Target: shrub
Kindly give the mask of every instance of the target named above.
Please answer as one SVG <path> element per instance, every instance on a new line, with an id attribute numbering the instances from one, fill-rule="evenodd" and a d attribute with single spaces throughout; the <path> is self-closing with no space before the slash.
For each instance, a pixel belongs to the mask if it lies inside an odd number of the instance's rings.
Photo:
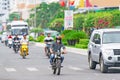
<path id="1" fill-rule="evenodd" d="M 67 42 L 63 42 L 64 45 L 67 45 Z"/>
<path id="2" fill-rule="evenodd" d="M 78 44 L 88 45 L 89 39 L 80 39 L 80 43 Z"/>
<path id="3" fill-rule="evenodd" d="M 37 38 L 36 42 L 44 42 L 44 40 L 45 36 L 42 35 L 38 37 Z"/>
<path id="4" fill-rule="evenodd" d="M 83 31 L 79 31 L 79 38 L 82 39 L 87 39 L 88 37 L 88 35 L 84 32 Z"/>
<path id="5" fill-rule="evenodd" d="M 67 35 L 66 33 L 65 37 L 68 41 L 69 40 L 82 39 L 87 39 L 88 37 L 86 33 L 82 31 L 77 31 L 79 32 L 75 31 L 71 31 L 73 32 L 69 32 Z"/>
<path id="6" fill-rule="evenodd" d="M 72 31 L 73 30 L 66 30 L 62 31 L 61 35 L 62 34 L 66 35 L 68 33 Z"/>
<path id="7" fill-rule="evenodd" d="M 29 41 L 34 41 L 34 38 L 31 36 L 29 36 Z"/>
<path id="8" fill-rule="evenodd" d="M 80 44 L 76 44 L 75 47 L 78 48 L 87 49 L 87 45 Z"/>

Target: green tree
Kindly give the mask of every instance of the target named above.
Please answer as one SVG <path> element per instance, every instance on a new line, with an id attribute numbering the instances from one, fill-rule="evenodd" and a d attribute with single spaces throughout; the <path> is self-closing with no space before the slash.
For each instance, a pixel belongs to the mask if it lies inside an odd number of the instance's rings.
<path id="1" fill-rule="evenodd" d="M 57 18 L 55 19 L 51 22 L 50 28 L 51 27 L 53 29 L 58 31 L 61 32 L 64 22 L 63 18 Z"/>
<path id="2" fill-rule="evenodd" d="M 20 14 L 15 12 L 14 12 L 10 14 L 9 17 L 9 21 L 12 21 L 16 19 L 17 20 L 21 19 L 20 18 Z"/>
<path id="3" fill-rule="evenodd" d="M 83 28 L 83 25 L 85 16 L 81 14 L 76 14 L 78 15 L 74 15 L 74 19 L 73 22 L 74 20 L 73 24 L 75 29 L 79 30 Z"/>
<path id="4" fill-rule="evenodd" d="M 34 28 L 31 30 L 29 31 L 35 33 L 35 37 L 37 37 L 37 35 L 41 32 L 42 32 L 44 31 L 40 28 Z"/>
<path id="5" fill-rule="evenodd" d="M 38 6 L 36 8 L 36 26 L 41 26 L 42 28 L 46 28 L 50 26 L 51 22 L 55 21 L 54 20 L 54 19 L 59 18 L 64 18 L 64 8 L 59 5 L 59 3 L 52 3 L 48 4 L 44 2 L 42 3 Z M 31 20 L 33 18 L 34 19 L 35 14 L 34 13 L 30 15 Z M 34 9 L 30 10 L 33 11 L 34 11 Z"/>

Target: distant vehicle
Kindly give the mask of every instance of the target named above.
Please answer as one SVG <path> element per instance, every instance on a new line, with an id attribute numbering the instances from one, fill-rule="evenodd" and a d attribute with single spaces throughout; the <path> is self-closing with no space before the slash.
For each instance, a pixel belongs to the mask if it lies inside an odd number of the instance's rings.
<path id="1" fill-rule="evenodd" d="M 2 36 L 0 33 L 0 41 Z"/>
<path id="2" fill-rule="evenodd" d="M 120 29 L 101 29 L 97 30 L 94 30 L 91 36 L 88 46 L 88 56 L 89 68 L 91 69 L 95 69 L 97 64 L 100 64 L 100 70 L 103 74 L 104 73 L 108 72 L 108 68 L 111 67 L 120 67 Z"/>
<path id="3" fill-rule="evenodd" d="M 3 34 L 1 36 L 1 43 L 4 43 L 7 37 L 7 32 L 3 32 Z"/>
<path id="4" fill-rule="evenodd" d="M 26 35 L 28 35 L 28 23 L 24 21 L 12 21 L 12 22 L 7 25 L 11 28 L 10 29 L 11 34 L 14 38 L 15 35 L 18 35 L 21 39 L 24 34 Z M 28 37 L 29 36 L 27 36 L 27 37 Z"/>
<path id="5" fill-rule="evenodd" d="M 48 31 L 44 31 L 44 34 L 46 37 L 49 32 L 51 35 L 51 36 L 55 37 L 60 33 L 58 31 L 50 30 L 46 30 Z"/>

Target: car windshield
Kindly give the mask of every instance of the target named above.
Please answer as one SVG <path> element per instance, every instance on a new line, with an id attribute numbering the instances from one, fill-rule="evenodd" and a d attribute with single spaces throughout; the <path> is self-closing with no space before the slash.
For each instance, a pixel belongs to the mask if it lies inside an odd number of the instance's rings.
<path id="1" fill-rule="evenodd" d="M 112 43 L 120 43 L 120 32 L 104 32 L 103 35 L 103 44 Z"/>

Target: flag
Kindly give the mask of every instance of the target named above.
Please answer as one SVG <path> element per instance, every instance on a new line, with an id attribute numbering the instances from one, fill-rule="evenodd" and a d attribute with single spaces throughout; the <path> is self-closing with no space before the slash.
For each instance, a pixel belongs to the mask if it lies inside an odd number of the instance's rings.
<path id="1" fill-rule="evenodd" d="M 78 8 L 84 8 L 85 6 L 85 1 L 84 0 L 80 0 L 79 3 Z"/>
<path id="2" fill-rule="evenodd" d="M 90 4 L 89 0 L 86 0 L 86 7 L 92 7 L 91 2 Z"/>

